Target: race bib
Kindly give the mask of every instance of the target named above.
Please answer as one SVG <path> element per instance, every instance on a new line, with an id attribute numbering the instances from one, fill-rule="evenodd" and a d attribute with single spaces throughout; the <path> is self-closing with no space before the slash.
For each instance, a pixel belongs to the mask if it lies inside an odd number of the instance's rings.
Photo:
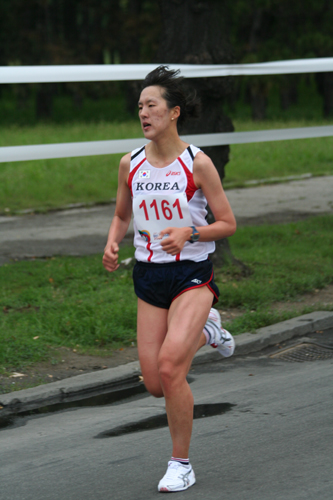
<path id="1" fill-rule="evenodd" d="M 184 227 L 193 225 L 192 219 L 189 210 L 187 199 L 185 192 L 180 194 L 158 195 L 150 194 L 152 195 L 139 196 L 133 199 L 133 211 L 134 217 L 139 233 L 148 241 L 153 241 L 158 239 L 160 231 L 168 227 Z"/>

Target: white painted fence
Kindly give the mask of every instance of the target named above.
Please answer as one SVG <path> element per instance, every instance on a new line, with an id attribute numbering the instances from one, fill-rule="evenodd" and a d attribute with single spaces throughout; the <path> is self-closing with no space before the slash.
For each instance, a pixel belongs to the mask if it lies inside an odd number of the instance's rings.
<path id="1" fill-rule="evenodd" d="M 0 67 L 0 84 L 25 83 L 69 82 L 143 80 L 146 74 L 156 68 L 156 64 L 143 64 L 141 65 L 97 65 L 55 66 L 12 66 Z M 133 150 L 144 143 L 144 138 L 107 141 L 98 141 L 24 146 L 0 147 L 0 162 L 6 162 L 68 157 L 123 153 Z M 319 58 L 315 59 L 295 60 L 239 65 L 169 65 L 169 69 L 180 69 L 182 76 L 192 78 L 250 75 L 263 75 L 326 72 L 333 71 L 333 58 Z M 332 136 L 333 132 L 333 126 L 323 126 L 321 127 L 311 127 L 232 133 L 222 133 L 199 135 L 181 136 L 187 142 L 194 143 L 199 147 L 232 144 Z"/>

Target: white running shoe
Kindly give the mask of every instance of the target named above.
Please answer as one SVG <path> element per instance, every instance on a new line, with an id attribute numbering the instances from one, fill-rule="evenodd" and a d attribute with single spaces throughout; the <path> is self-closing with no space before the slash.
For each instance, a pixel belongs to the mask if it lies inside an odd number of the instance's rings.
<path id="1" fill-rule="evenodd" d="M 164 476 L 160 481 L 158 485 L 158 492 L 172 492 L 181 491 L 185 490 L 191 486 L 196 482 L 195 475 L 191 465 L 186 466 L 176 461 L 172 460 L 168 462 L 168 468 Z"/>
<path id="2" fill-rule="evenodd" d="M 208 342 L 212 347 L 217 349 L 220 354 L 225 357 L 230 357 L 234 353 L 235 347 L 235 343 L 234 339 L 230 333 L 226 330 L 222 328 L 220 314 L 216 309 L 212 308 L 210 311 L 204 330 L 208 336 L 209 340 Z"/>

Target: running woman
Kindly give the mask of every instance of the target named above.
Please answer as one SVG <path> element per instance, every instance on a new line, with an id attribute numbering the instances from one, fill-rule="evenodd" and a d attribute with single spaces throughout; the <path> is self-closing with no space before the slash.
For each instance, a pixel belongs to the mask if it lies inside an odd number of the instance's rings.
<path id="1" fill-rule="evenodd" d="M 119 244 L 126 234 L 133 211 L 134 219 L 134 241 L 136 262 L 133 273 L 134 286 L 138 299 L 137 326 L 137 342 L 141 370 L 146 388 L 155 397 L 164 397 L 173 449 L 166 473 L 157 486 L 160 492 L 183 491 L 195 483 L 195 475 L 189 460 L 189 450 L 193 419 L 193 396 L 186 378 L 196 351 L 206 343 L 215 347 L 226 357 L 233 354 L 234 341 L 230 333 L 221 328 L 219 312 L 211 307 L 218 301 L 219 291 L 214 281 L 212 264 L 208 257 L 215 249 L 215 240 L 230 236 L 236 231 L 236 222 L 213 163 L 200 149 L 181 140 L 177 130 L 188 117 L 197 115 L 199 103 L 197 99 L 184 93 L 178 71 L 169 70 L 167 66 L 160 66 L 146 76 L 138 103 L 141 126 L 148 144 L 124 156 L 120 161 L 116 210 L 110 228 L 102 264 L 111 273 L 119 267 L 118 258 Z M 207 202 L 216 221 L 208 226 L 205 218 Z"/>

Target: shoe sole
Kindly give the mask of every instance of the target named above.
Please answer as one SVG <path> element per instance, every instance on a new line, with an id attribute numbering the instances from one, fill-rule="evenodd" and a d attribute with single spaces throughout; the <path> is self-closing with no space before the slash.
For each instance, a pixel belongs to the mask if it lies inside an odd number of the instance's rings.
<path id="1" fill-rule="evenodd" d="M 158 485 L 158 491 L 164 493 L 171 492 L 175 492 L 187 490 L 190 487 L 196 483 L 196 478 L 194 472 L 193 473 L 193 475 L 190 480 L 188 485 L 174 489 L 167 489 L 169 488 L 165 486 L 159 487 Z M 191 470 L 193 471 L 193 469 Z"/>
<path id="2" fill-rule="evenodd" d="M 196 483 L 196 482 L 195 478 L 194 481 L 190 483 L 190 484 L 185 487 L 174 489 L 168 489 L 167 487 L 163 487 L 159 489 L 158 490 L 158 491 L 163 493 L 183 491 L 187 490 L 189 488 Z"/>

